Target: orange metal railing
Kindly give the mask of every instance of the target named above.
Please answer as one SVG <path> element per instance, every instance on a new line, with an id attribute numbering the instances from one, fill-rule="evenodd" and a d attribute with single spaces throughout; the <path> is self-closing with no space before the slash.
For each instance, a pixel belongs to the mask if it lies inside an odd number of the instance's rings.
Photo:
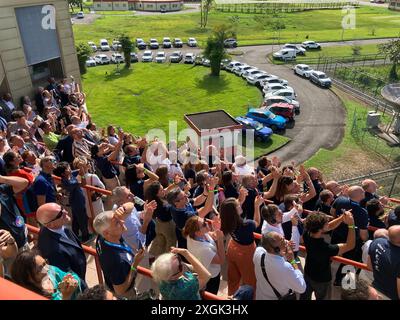
<path id="1" fill-rule="evenodd" d="M 44 297 L 40 295 L 22 287 L 12 282 L 0 277 L 0 300 L 49 300 Z"/>

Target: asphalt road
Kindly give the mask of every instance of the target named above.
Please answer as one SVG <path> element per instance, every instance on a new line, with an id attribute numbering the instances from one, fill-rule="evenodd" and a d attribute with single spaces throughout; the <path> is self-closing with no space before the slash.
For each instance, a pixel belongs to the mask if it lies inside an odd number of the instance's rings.
<path id="1" fill-rule="evenodd" d="M 296 76 L 288 66 L 271 64 L 265 56 L 273 50 L 278 50 L 278 46 L 266 45 L 261 46 L 254 46 L 240 47 L 233 50 L 238 51 L 242 51 L 243 55 L 233 57 L 233 59 L 243 62 L 280 77 L 287 80 L 297 93 L 300 104 L 301 112 L 296 118 L 294 126 L 286 130 L 283 134 L 292 139 L 292 141 L 272 154 L 278 156 L 284 163 L 293 160 L 297 163 L 301 163 L 312 157 L 320 148 L 333 149 L 341 142 L 344 134 L 345 121 L 346 115 L 340 99 L 330 90 L 319 88 L 308 80 Z M 185 44 L 183 48 L 177 48 L 153 50 L 153 56 L 158 51 L 164 51 L 168 55 L 175 50 L 179 50 L 183 53 L 192 52 L 199 55 L 201 48 L 189 48 Z M 386 39 L 374 39 L 370 40 L 357 40 L 357 44 L 380 43 L 389 41 Z M 322 46 L 343 45 L 350 45 L 355 41 L 346 41 L 344 42 L 334 42 L 322 43 Z M 144 50 L 138 52 L 140 62 Z M 106 54 L 111 56 L 111 51 Z M 244 80 L 244 85 L 247 85 Z"/>

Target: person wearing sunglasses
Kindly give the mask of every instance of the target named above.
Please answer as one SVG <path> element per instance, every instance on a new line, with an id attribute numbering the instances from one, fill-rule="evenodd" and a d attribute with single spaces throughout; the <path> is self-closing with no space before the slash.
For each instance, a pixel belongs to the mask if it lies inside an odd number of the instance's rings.
<path id="1" fill-rule="evenodd" d="M 57 267 L 63 271 L 66 272 L 72 271 L 78 275 L 81 280 L 81 288 L 83 291 L 86 287 L 85 279 L 86 271 L 86 258 L 80 242 L 77 236 L 69 229 L 65 226 L 70 224 L 71 220 L 66 210 L 56 203 L 46 203 L 38 208 L 37 213 L 37 219 L 41 225 L 38 241 L 38 247 L 43 257 L 48 260 L 50 264 Z"/>
<path id="2" fill-rule="evenodd" d="M 160 255 L 152 265 L 151 269 L 154 281 L 158 283 L 161 295 L 164 300 L 199 300 L 201 299 L 199 291 L 204 288 L 211 277 L 210 273 L 198 259 L 186 249 L 172 247 L 171 252 Z M 181 256 L 185 258 L 191 265 L 193 269 L 192 273 L 182 261 Z M 194 275 L 196 272 L 197 276 Z"/>

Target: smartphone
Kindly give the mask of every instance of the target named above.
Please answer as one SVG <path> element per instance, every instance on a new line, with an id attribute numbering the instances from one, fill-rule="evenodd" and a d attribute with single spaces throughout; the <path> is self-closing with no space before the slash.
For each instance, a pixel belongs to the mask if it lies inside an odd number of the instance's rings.
<path id="1" fill-rule="evenodd" d="M 135 195 L 134 200 L 135 204 L 139 204 L 137 205 L 143 206 L 145 203 L 145 201 L 144 201 L 140 198 L 136 196 Z"/>

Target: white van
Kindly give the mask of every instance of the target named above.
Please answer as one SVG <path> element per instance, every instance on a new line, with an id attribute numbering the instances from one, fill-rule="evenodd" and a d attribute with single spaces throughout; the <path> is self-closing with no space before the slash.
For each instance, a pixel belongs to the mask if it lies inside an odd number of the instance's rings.
<path id="1" fill-rule="evenodd" d="M 100 47 L 101 51 L 110 51 L 110 47 L 108 41 L 105 39 L 101 39 L 100 42 Z"/>
<path id="2" fill-rule="evenodd" d="M 285 61 L 291 60 L 295 60 L 296 58 L 296 50 L 292 49 L 282 49 L 277 52 L 274 53 L 273 56 L 274 59 L 279 59 Z"/>

